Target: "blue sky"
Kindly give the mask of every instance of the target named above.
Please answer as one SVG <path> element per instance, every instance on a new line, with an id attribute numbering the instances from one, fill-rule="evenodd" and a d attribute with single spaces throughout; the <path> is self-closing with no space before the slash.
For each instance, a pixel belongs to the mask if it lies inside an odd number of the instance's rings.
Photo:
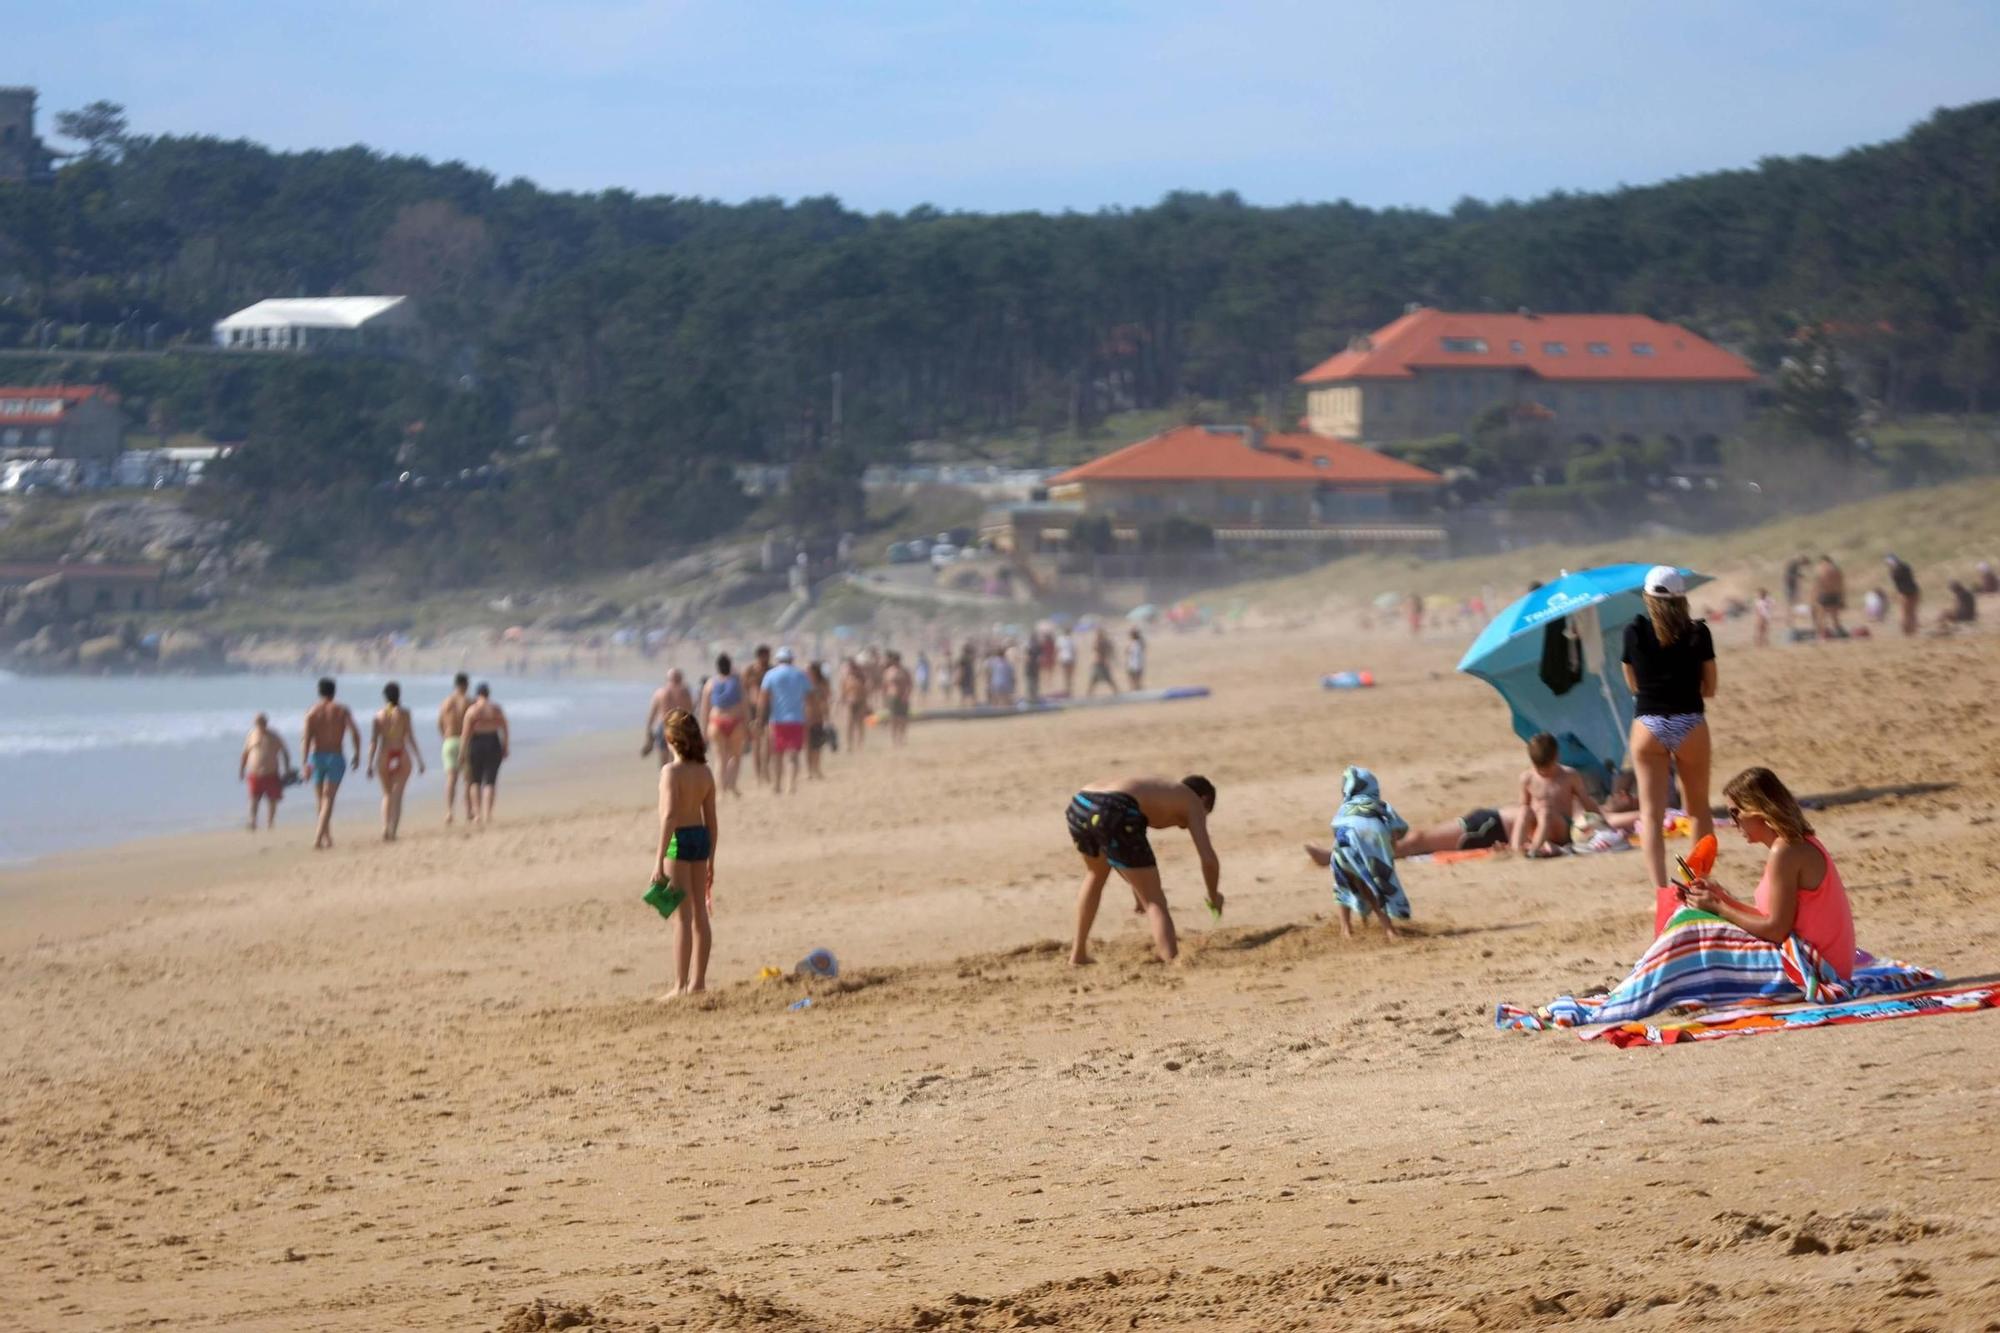
<path id="1" fill-rule="evenodd" d="M 954 4 L 954 0 L 565 0 L 0 0 L 0 82 L 39 85 L 45 116 L 99 97 L 125 103 L 137 131 L 245 137 L 289 149 L 353 144 L 453 160 L 556 187 L 739 198 L 833 194 L 859 209 L 1052 209 L 1149 204 L 1171 189 L 1234 190 L 1256 203 L 1349 198 L 1364 204 L 1447 207 L 1459 197 L 1529 197 L 1557 189 L 1601 189 L 1893 138 L 1938 107 L 2000 96 L 2000 4 L 1970 0 L 1772 3 L 1407 0 L 1396 4 L 1081 0 Z"/>

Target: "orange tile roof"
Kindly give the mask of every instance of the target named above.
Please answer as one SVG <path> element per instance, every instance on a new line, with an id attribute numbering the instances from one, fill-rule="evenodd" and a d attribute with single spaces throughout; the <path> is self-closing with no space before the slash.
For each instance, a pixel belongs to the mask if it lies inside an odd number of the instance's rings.
<path id="1" fill-rule="evenodd" d="M 1443 480 L 1436 474 L 1353 443 L 1310 435 L 1265 434 L 1258 449 L 1251 447 L 1241 429 L 1185 425 L 1132 444 L 1049 479 L 1051 487 L 1091 481 L 1169 482 L 1202 481 L 1286 482 L 1314 485 L 1437 485 Z"/>
<path id="2" fill-rule="evenodd" d="M 53 398 L 68 402 L 79 402 L 94 396 L 102 396 L 109 401 L 117 402 L 116 393 L 102 386 L 82 386 L 49 385 L 45 386 L 0 386 L 0 399 L 42 399 Z"/>
<path id="3" fill-rule="evenodd" d="M 1456 313 L 1420 307 L 1298 377 L 1301 384 L 1323 384 L 1358 379 L 1410 379 L 1420 370 L 1482 368 L 1526 372 L 1551 381 L 1752 381 L 1757 374 L 1744 360 L 1683 328 L 1636 314 L 1538 314 Z"/>

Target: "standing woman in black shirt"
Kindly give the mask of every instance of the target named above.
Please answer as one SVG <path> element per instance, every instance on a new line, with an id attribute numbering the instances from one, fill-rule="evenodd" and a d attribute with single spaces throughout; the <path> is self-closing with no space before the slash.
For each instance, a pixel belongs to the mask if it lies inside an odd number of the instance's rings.
<path id="1" fill-rule="evenodd" d="M 1711 635 L 1706 623 L 1690 616 L 1684 578 L 1675 567 L 1662 565 L 1649 570 L 1644 583 L 1645 611 L 1625 627 L 1623 654 L 1624 674 L 1635 698 L 1635 717 L 1628 742 L 1638 786 L 1641 844 L 1654 887 L 1668 886 L 1663 824 L 1671 772 L 1677 769 L 1683 802 L 1693 822 L 1696 841 L 1714 831 L 1709 795 L 1711 748 L 1704 701 L 1716 693 L 1717 671 Z"/>

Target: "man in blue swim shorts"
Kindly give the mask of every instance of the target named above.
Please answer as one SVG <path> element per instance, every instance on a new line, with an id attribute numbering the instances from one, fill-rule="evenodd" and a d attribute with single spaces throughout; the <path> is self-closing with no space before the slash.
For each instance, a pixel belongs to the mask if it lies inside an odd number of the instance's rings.
<path id="1" fill-rule="evenodd" d="M 1086 875 L 1078 898 L 1076 933 L 1070 964 L 1090 964 L 1089 935 L 1108 876 L 1114 869 L 1133 888 L 1136 910 L 1148 916 L 1158 958 L 1169 963 L 1177 957 L 1177 937 L 1148 835 L 1149 828 L 1187 828 L 1201 862 L 1210 909 L 1219 916 L 1224 900 L 1219 890 L 1220 862 L 1208 838 L 1206 822 L 1215 805 L 1215 787 L 1205 778 L 1195 774 L 1176 782 L 1163 778 L 1134 777 L 1092 785 L 1073 796 L 1066 810 L 1066 824 L 1074 846 L 1086 863 Z"/>
<path id="2" fill-rule="evenodd" d="M 348 761 L 343 752 L 343 741 L 352 735 L 353 764 L 361 764 L 361 735 L 349 709 L 335 700 L 336 686 L 332 678 L 322 678 L 318 683 L 319 700 L 305 714 L 301 759 L 314 787 L 318 803 L 318 815 L 315 851 L 332 847 L 330 825 L 338 789 L 347 771 Z"/>

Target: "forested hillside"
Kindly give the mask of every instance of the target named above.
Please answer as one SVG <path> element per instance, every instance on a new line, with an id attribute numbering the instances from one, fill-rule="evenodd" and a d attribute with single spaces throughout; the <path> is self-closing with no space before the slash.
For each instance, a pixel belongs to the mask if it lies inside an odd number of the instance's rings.
<path id="1" fill-rule="evenodd" d="M 726 205 L 687 198 L 556 194 L 472 169 L 353 149 L 282 155 L 245 142 L 109 134 L 47 187 L 0 186 L 0 346 L 33 346 L 54 320 L 73 337 L 81 324 L 204 341 L 210 320 L 263 296 L 388 291 L 415 296 L 436 334 L 423 369 L 371 376 L 356 367 L 212 370 L 213 361 L 110 373 L 159 425 L 249 435 L 235 483 L 266 513 L 355 498 L 415 452 L 441 468 L 528 446 L 542 469 L 530 513 L 521 486 L 479 502 L 545 562 L 631 559 L 674 537 L 703 537 L 740 520 L 726 465 L 757 460 L 800 462 L 829 480 L 919 439 L 1086 426 L 1108 411 L 1215 399 L 1239 411 L 1287 411 L 1293 375 L 1415 301 L 1453 308 L 1632 309 L 1687 323 L 1771 365 L 1801 322 L 1834 330 L 1856 385 L 1890 410 L 1975 405 L 2000 360 L 2000 101 L 1939 113 L 1900 140 L 1827 159 L 1800 158 L 1613 193 L 1461 205 L 1447 215 L 1329 203 L 1258 209 L 1227 195 L 1172 195 L 1151 208 L 1065 215 L 857 214 L 828 199 Z M 837 372 L 843 387 L 842 451 L 829 453 L 829 383 Z M 838 521 L 838 502 L 810 512 Z"/>

